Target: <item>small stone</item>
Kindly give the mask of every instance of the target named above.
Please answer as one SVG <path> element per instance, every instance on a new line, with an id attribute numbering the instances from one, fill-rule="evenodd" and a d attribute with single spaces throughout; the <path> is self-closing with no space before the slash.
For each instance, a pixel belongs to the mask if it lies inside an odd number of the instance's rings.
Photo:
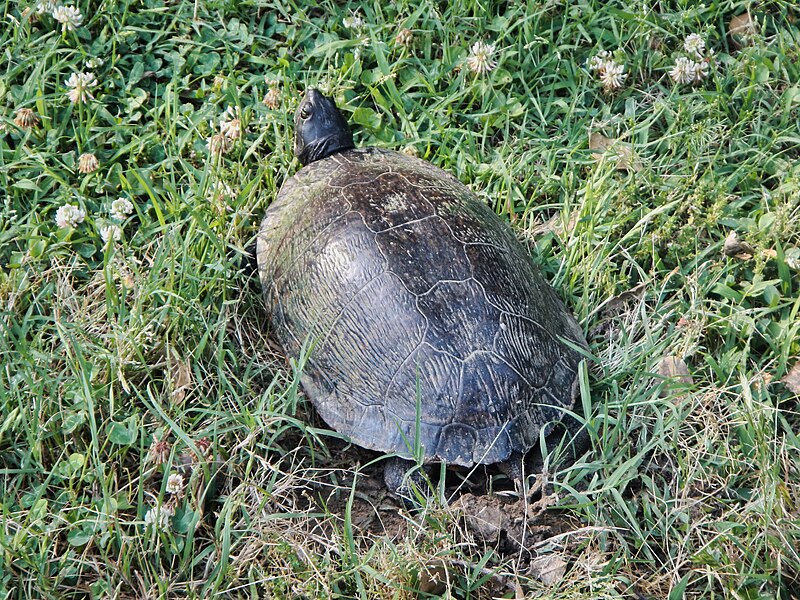
<path id="1" fill-rule="evenodd" d="M 495 544 L 506 527 L 506 518 L 500 504 L 493 502 L 478 502 L 468 493 L 459 498 L 453 506 L 461 511 L 470 530 L 487 544 Z"/>

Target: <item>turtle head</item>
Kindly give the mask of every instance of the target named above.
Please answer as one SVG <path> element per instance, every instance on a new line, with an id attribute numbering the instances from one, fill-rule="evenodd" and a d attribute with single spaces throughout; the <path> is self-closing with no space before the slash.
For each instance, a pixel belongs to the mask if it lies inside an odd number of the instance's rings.
<path id="1" fill-rule="evenodd" d="M 294 151 L 302 166 L 344 150 L 350 149 L 354 147 L 352 134 L 346 120 L 336 106 L 333 100 L 325 96 L 316 89 L 310 88 L 301 102 L 295 114 L 295 126 Z"/>

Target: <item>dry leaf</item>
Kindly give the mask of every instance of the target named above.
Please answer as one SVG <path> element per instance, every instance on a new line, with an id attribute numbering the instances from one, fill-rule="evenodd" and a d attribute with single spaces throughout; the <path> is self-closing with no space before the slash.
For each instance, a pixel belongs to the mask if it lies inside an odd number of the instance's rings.
<path id="1" fill-rule="evenodd" d="M 743 13 L 743 14 L 733 17 L 729 24 L 729 33 L 732 37 L 737 36 L 744 38 L 752 36 L 756 33 L 755 25 L 750 14 L 748 13 Z"/>
<path id="2" fill-rule="evenodd" d="M 676 387 L 683 387 L 691 385 L 693 381 L 692 377 L 687 365 L 679 356 L 669 355 L 662 358 L 655 371 L 666 384 L 660 396 L 665 397 L 669 395 L 669 389 Z"/>
<path id="3" fill-rule="evenodd" d="M 603 308 L 603 314 L 612 315 L 616 314 L 619 308 L 624 308 L 631 300 L 640 301 L 646 290 L 647 286 L 646 282 L 641 282 L 632 288 L 621 293 L 607 300 Z"/>
<path id="4" fill-rule="evenodd" d="M 633 147 L 629 144 L 608 138 L 598 133 L 591 133 L 589 137 L 589 149 L 598 151 L 592 153 L 592 157 L 599 160 L 607 153 L 617 158 L 617 163 L 616 168 L 620 170 L 632 170 L 636 172 L 642 170 L 642 163 L 634 155 Z"/>
<path id="5" fill-rule="evenodd" d="M 798 360 L 786 375 L 781 380 L 789 390 L 796 394 L 800 394 L 800 360 Z"/>
<path id="6" fill-rule="evenodd" d="M 749 260 L 753 255 L 754 250 L 749 244 L 739 239 L 738 234 L 732 230 L 728 235 L 724 243 L 723 251 L 726 256 L 733 257 L 743 260 Z"/>
<path id="7" fill-rule="evenodd" d="M 538 557 L 530 563 L 530 574 L 538 579 L 544 584 L 549 586 L 562 580 L 565 576 L 567 564 L 558 554 L 551 554 Z"/>
<path id="8" fill-rule="evenodd" d="M 182 402 L 186 393 L 192 384 L 192 375 L 189 361 L 181 359 L 180 355 L 175 350 L 169 350 L 168 354 L 169 358 L 168 362 L 172 387 L 172 395 L 176 403 Z"/>
<path id="9" fill-rule="evenodd" d="M 647 282 L 641 282 L 634 287 L 605 301 L 605 303 L 598 307 L 599 319 L 597 323 L 588 333 L 588 338 L 605 337 L 609 336 L 614 329 L 614 324 L 619 316 L 631 311 L 636 303 L 640 303 L 646 291 L 647 287 Z"/>
<path id="10" fill-rule="evenodd" d="M 609 149 L 613 142 L 611 139 L 606 137 L 601 134 L 597 133 L 591 133 L 589 137 L 589 150 L 599 150 L 600 152 L 604 152 Z"/>
<path id="11" fill-rule="evenodd" d="M 528 230 L 533 237 L 537 237 L 548 233 L 552 233 L 558 237 L 565 233 L 571 232 L 574 228 L 580 214 L 576 209 L 569 217 L 568 221 L 565 224 L 562 212 L 558 213 L 545 222 L 533 226 Z"/>

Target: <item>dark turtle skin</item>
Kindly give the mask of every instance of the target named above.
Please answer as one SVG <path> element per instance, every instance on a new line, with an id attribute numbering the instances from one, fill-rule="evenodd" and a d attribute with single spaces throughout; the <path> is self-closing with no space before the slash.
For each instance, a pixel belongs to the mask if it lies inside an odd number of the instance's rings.
<path id="1" fill-rule="evenodd" d="M 536 267 L 507 224 L 453 176 L 423 160 L 380 148 L 353 149 L 345 136 L 334 151 L 306 158 L 309 163 L 286 182 L 265 215 L 257 241 L 259 273 L 276 336 L 289 356 L 306 360 L 300 377 L 303 388 L 326 423 L 362 447 L 408 457 L 421 446 L 425 461 L 467 466 L 504 462 L 531 449 L 575 408 L 578 392 L 577 371 L 586 343 L 581 329 Z M 338 113 L 333 102 L 312 89 L 304 102 Z M 303 135 L 303 121 L 315 119 L 308 106 L 301 105 L 296 118 L 299 137 Z"/>

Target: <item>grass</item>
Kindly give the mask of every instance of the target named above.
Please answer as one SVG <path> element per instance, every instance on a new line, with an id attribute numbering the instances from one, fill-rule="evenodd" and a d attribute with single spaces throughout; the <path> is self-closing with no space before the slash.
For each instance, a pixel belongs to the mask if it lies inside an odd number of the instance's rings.
<path id="1" fill-rule="evenodd" d="M 64 33 L 48 13 L 34 19 L 27 3 L 3 5 L 0 136 L 0 487 L 0 594 L 10 597 L 414 597 L 434 593 L 456 598 L 533 595 L 549 598 L 790 598 L 800 589 L 800 423 L 797 388 L 783 382 L 800 352 L 800 166 L 800 78 L 798 13 L 791 1 L 643 2 L 379 2 L 359 7 L 334 3 L 78 1 L 84 24 Z M 356 142 L 414 151 L 468 183 L 529 242 L 534 258 L 587 330 L 595 357 L 583 378 L 592 449 L 573 466 L 551 476 L 568 532 L 528 547 L 535 556 L 561 561 L 565 574 L 548 583 L 529 568 L 526 553 L 504 554 L 477 538 L 454 507 L 434 502 L 418 512 L 380 513 L 393 537 L 364 532 L 358 509 L 369 467 L 335 462 L 343 443 L 309 417 L 296 374 L 270 342 L 258 291 L 242 287 L 241 256 L 281 183 L 298 168 L 291 154 L 292 114 L 302 91 L 312 84 L 331 90 L 356 128 Z M 675 84 L 668 76 L 690 33 L 700 33 L 715 53 L 708 78 L 697 84 Z M 586 62 L 602 50 L 610 51 L 629 74 L 621 89 L 606 93 Z M 210 155 L 207 144 L 229 106 L 239 110 L 243 134 L 223 156 Z M 119 196 L 133 201 L 119 242 L 105 245 L 98 232 Z M 470 47 L 477 39 L 496 44 L 498 67 L 480 78 L 465 66 Z M 92 100 L 72 105 L 64 81 L 82 70 L 97 74 Z M 688 366 L 693 382 L 680 388 L 656 376 L 664 357 L 677 357 Z M 75 228 L 55 226 L 56 210 L 68 202 L 85 209 L 86 219 Z M 730 35 L 731 18 L 750 12 L 755 33 Z M 731 230 L 751 247 L 736 258 L 722 252 Z M 168 474 L 179 472 L 188 480 L 184 497 L 168 492 Z M 98 157 L 100 170 L 82 175 L 77 158 L 88 151 Z M 31 108 L 39 121 L 29 129 L 13 122 L 20 108 Z M 589 146 L 593 132 L 613 141 L 605 153 Z M 161 526 L 148 524 L 162 506 L 175 511 Z M 394 41 L 402 27 L 414 32 L 410 47 Z M 272 87 L 281 97 L 274 108 L 261 101 Z M 344 17 L 362 16 L 361 29 L 343 27 Z"/>

